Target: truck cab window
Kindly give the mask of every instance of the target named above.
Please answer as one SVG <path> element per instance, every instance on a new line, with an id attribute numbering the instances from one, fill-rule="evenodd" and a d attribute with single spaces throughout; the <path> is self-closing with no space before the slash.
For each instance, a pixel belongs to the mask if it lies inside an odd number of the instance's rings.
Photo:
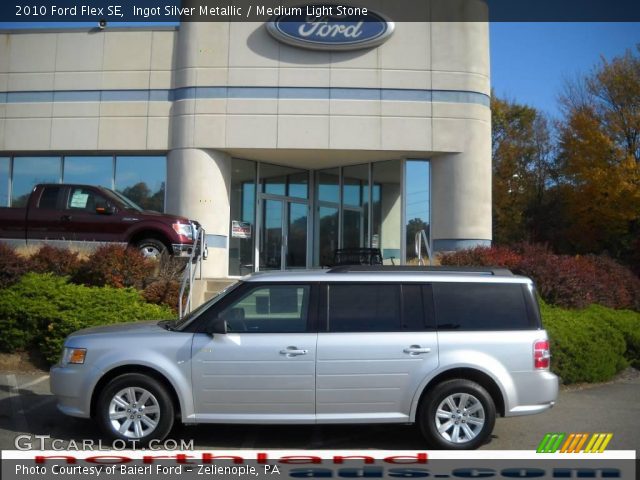
<path id="1" fill-rule="evenodd" d="M 61 187 L 55 186 L 46 186 L 43 190 L 38 203 L 37 208 L 42 209 L 56 209 L 57 205 L 58 194 L 59 194 Z"/>
<path id="2" fill-rule="evenodd" d="M 83 211 L 87 213 L 95 213 L 98 206 L 106 206 L 107 202 L 105 198 L 89 189 L 83 188 L 73 188 L 67 202 L 67 209 L 77 211 Z"/>

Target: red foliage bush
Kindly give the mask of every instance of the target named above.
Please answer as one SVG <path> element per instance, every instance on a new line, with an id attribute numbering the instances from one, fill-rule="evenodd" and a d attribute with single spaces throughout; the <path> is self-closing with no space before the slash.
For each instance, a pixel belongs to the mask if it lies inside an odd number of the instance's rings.
<path id="1" fill-rule="evenodd" d="M 78 252 L 73 252 L 67 249 L 53 247 L 46 245 L 38 250 L 35 254 L 30 257 L 31 271 L 38 273 L 51 273 L 62 276 L 73 276 L 79 269 L 83 263 L 79 256 Z"/>
<path id="2" fill-rule="evenodd" d="M 154 262 L 145 258 L 137 249 L 127 248 L 117 245 L 108 245 L 97 248 L 71 279 L 76 283 L 81 283 L 92 286 L 110 286 L 118 288 L 131 287 L 142 289 L 152 275 L 155 267 Z"/>
<path id="3" fill-rule="evenodd" d="M 30 271 L 30 263 L 29 259 L 22 257 L 12 248 L 4 244 L 0 243 L 0 288 L 4 288 L 18 282 L 22 275 Z"/>
<path id="4" fill-rule="evenodd" d="M 504 267 L 504 268 L 515 269 L 519 265 L 521 258 L 517 252 L 510 248 L 499 246 L 492 247 L 478 247 L 445 254 L 440 259 L 442 265 L 471 266 Z"/>
<path id="5" fill-rule="evenodd" d="M 180 283 L 174 280 L 157 280 L 147 286 L 142 293 L 143 298 L 149 303 L 167 305 L 175 311 L 178 310 Z"/>
<path id="6" fill-rule="evenodd" d="M 565 307 L 582 308 L 594 303 L 613 308 L 628 308 L 640 311 L 640 279 L 627 268 L 608 257 L 591 255 L 583 256 L 556 255 L 543 246 L 539 245 L 520 244 L 510 248 L 500 246 L 494 247 L 479 247 L 443 255 L 440 259 L 442 265 L 490 266 L 510 268 L 515 273 L 531 277 L 535 282 L 541 297 L 549 303 Z"/>

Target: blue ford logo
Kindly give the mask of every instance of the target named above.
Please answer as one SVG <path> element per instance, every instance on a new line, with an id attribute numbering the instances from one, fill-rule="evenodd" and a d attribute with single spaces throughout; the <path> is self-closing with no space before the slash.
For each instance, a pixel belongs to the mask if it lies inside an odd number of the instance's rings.
<path id="1" fill-rule="evenodd" d="M 304 48 L 322 50 L 353 50 L 371 47 L 381 44 L 393 33 L 394 23 L 380 14 L 363 7 L 354 7 L 332 4 L 314 4 L 297 7 L 281 7 L 280 13 L 273 16 L 267 24 L 267 28 L 270 34 L 283 43 Z"/>

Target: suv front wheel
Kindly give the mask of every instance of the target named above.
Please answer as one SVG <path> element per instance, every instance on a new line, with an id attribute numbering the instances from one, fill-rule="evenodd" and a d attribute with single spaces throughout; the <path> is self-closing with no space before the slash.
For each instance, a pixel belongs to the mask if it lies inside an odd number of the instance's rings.
<path id="1" fill-rule="evenodd" d="M 110 381 L 102 391 L 98 399 L 96 415 L 96 419 L 105 433 L 111 438 L 124 440 L 129 443 L 135 443 L 142 446 L 146 445 L 152 440 L 162 440 L 167 436 L 174 422 L 174 412 L 173 403 L 170 396 L 163 385 L 155 379 L 145 375 L 133 373 L 129 373 L 117 377 Z"/>
<path id="2" fill-rule="evenodd" d="M 431 447 L 441 449 L 474 449 L 483 444 L 491 433 L 495 423 L 495 407 L 492 398 L 482 386 L 475 382 L 463 379 L 453 379 L 438 384 L 428 393 L 421 404 L 418 421 L 423 435 L 427 440 Z"/>

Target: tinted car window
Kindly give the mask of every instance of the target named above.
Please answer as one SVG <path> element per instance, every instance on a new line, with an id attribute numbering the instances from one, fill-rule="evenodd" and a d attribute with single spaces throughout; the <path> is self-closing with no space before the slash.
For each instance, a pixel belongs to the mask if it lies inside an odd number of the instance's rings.
<path id="1" fill-rule="evenodd" d="M 430 288 L 426 285 L 414 284 L 402 284 L 402 329 L 408 331 L 417 331 L 424 330 L 426 325 L 425 318 L 425 306 L 426 294 L 430 295 L 430 291 L 425 291 L 425 297 L 423 297 L 422 290 Z M 429 326 L 433 329 L 431 325 Z"/>
<path id="2" fill-rule="evenodd" d="M 61 187 L 53 186 L 55 187 L 44 187 L 38 204 L 38 208 L 45 209 L 56 209 L 57 205 L 57 200 L 59 191 Z"/>
<path id="3" fill-rule="evenodd" d="M 523 291 L 521 284 L 490 284 L 468 283 L 433 283 L 433 292 L 438 330 L 518 330 L 535 328 L 531 323 L 525 305 Z"/>
<path id="4" fill-rule="evenodd" d="M 240 298 L 234 301 L 220 312 L 219 317 L 227 322 L 227 328 L 229 332 L 268 333 L 284 333 L 305 332 L 307 328 L 308 309 L 310 289 L 309 285 L 272 285 L 255 287 Z"/>
<path id="5" fill-rule="evenodd" d="M 401 329 L 400 308 L 400 284 L 335 284 L 329 286 L 328 299 L 328 332 L 340 332 L 395 331 Z"/>

